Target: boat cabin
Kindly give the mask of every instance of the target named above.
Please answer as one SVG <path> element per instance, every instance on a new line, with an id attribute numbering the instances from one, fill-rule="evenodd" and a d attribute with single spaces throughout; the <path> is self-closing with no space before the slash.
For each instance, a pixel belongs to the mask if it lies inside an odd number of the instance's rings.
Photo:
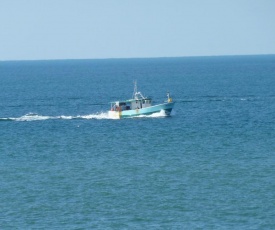
<path id="1" fill-rule="evenodd" d="M 111 102 L 111 111 L 118 111 L 133 110 L 145 108 L 152 106 L 152 100 L 149 98 L 146 98 L 142 99 L 134 99 L 123 101 L 121 101 Z"/>

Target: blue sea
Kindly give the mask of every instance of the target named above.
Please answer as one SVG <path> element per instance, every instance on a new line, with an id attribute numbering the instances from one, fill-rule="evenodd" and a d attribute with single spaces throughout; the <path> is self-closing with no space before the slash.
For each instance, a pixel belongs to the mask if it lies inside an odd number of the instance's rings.
<path id="1" fill-rule="evenodd" d="M 275 229 L 275 55 L 237 56 L 129 59 L 82 60 L 16 61 L 0 61 L 0 229 Z M 156 104 L 165 101 L 168 90 L 176 104 L 171 116 L 165 117 L 159 114 L 134 118 L 116 120 L 108 118 L 109 101 L 132 98 L 134 80 L 138 81 L 138 90 L 147 96 L 151 96 Z"/>

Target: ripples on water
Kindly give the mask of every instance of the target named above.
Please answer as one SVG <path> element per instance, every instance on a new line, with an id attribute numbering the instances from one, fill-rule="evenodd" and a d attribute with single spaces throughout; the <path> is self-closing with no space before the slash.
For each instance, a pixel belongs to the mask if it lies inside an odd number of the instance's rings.
<path id="1" fill-rule="evenodd" d="M 85 228 L 112 229 L 153 228 L 176 229 L 272 229 L 275 225 L 274 219 L 275 185 L 274 177 L 275 125 L 274 80 L 274 56 L 252 56 L 245 57 L 187 58 L 163 59 L 103 60 L 24 62 L 0 62 L 0 93 L 0 168 L 1 180 L 0 199 L 1 209 L 0 226 L 4 229 L 54 228 L 77 229 Z M 108 101 L 129 98 L 132 94 L 132 80 L 138 80 L 140 90 L 147 96 L 152 96 L 156 103 L 163 101 L 169 89 L 176 104 L 171 117 L 164 117 L 159 114 L 131 119 L 113 120 L 107 119 Z"/>

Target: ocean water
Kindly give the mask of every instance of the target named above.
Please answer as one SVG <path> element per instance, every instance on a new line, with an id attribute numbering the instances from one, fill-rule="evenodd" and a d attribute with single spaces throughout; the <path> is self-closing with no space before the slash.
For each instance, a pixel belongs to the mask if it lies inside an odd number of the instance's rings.
<path id="1" fill-rule="evenodd" d="M 24 61 L 0 62 L 0 229 L 275 229 L 275 55 L 262 56 L 194 57 L 186 58 L 130 59 L 41 61 Z M 109 102 L 118 99 L 129 99 L 133 92 L 133 80 L 138 80 L 138 89 L 147 96 L 152 96 L 155 104 L 166 100 L 168 90 L 176 103 L 171 117 L 164 117 L 160 114 L 135 118 L 116 120 L 108 119 Z"/>

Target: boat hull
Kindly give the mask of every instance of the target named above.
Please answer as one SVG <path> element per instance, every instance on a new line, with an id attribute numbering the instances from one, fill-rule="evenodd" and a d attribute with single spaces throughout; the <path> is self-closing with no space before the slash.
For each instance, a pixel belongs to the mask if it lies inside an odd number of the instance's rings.
<path id="1" fill-rule="evenodd" d="M 116 111 L 109 111 L 108 115 L 109 115 L 110 118 L 120 119 L 119 118 L 133 117 L 143 115 L 150 115 L 154 113 L 157 113 L 161 111 L 164 111 L 166 116 L 168 116 L 170 115 L 174 105 L 174 102 L 167 102 L 169 103 L 165 103 L 157 105 L 139 109 L 132 110 Z"/>

